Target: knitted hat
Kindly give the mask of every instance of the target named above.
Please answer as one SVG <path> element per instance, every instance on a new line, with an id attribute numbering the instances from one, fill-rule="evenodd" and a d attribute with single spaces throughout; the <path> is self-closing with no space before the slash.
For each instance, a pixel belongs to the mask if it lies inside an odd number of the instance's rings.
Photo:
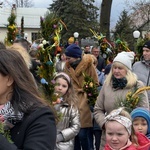
<path id="1" fill-rule="evenodd" d="M 145 108 L 143 108 L 139 107 L 135 109 L 131 112 L 130 116 L 131 115 L 133 121 L 136 117 L 142 117 L 147 121 L 148 127 L 148 132 L 147 130 L 148 134 L 147 132 L 148 135 L 150 132 L 150 111 Z"/>
<path id="2" fill-rule="evenodd" d="M 148 41 L 142 46 L 149 49 L 150 49 L 150 41 Z"/>
<path id="3" fill-rule="evenodd" d="M 120 62 L 121 63 L 131 70 L 132 70 L 132 64 L 134 60 L 134 56 L 135 56 L 134 52 L 124 52 L 123 50 L 123 52 L 116 54 L 118 55 L 114 58 L 113 62 Z"/>
<path id="4" fill-rule="evenodd" d="M 70 45 L 66 48 L 65 55 L 70 57 L 77 58 L 81 58 L 82 54 L 82 50 L 80 48 L 77 44 L 72 44 Z"/>

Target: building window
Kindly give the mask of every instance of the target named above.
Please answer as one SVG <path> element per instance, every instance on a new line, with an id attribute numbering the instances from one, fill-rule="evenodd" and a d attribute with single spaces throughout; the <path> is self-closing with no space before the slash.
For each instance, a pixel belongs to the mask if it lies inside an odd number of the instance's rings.
<path id="1" fill-rule="evenodd" d="M 34 41 L 38 39 L 38 33 L 31 33 L 32 35 L 32 41 Z"/>

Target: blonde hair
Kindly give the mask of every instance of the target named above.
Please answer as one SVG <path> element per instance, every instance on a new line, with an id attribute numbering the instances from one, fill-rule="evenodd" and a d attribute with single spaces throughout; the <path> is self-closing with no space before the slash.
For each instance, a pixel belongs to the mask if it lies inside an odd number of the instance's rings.
<path id="1" fill-rule="evenodd" d="M 19 52 L 24 59 L 28 68 L 29 70 L 31 66 L 32 66 L 31 59 L 31 58 L 29 54 L 25 48 L 19 44 L 18 43 L 14 43 L 12 46 L 8 47 L 8 49 L 13 50 L 15 50 Z"/>
<path id="2" fill-rule="evenodd" d="M 137 78 L 136 74 L 134 73 L 124 65 L 122 63 L 118 62 L 113 62 L 110 72 L 107 76 L 107 77 L 105 81 L 106 84 L 108 84 L 106 85 L 111 84 L 113 73 L 112 74 L 113 68 L 117 66 L 118 67 L 120 67 L 126 70 L 127 72 L 126 76 L 124 77 L 127 79 L 127 83 L 126 87 L 129 88 L 134 87 L 132 86 L 136 85 L 138 79 Z"/>
<path id="3" fill-rule="evenodd" d="M 105 126 L 106 127 L 107 122 L 111 121 L 115 121 L 114 120 L 120 123 L 125 127 L 129 134 L 130 135 L 131 135 L 132 121 L 130 114 L 126 111 L 124 107 L 120 107 L 120 108 L 115 109 L 109 113 L 110 114 L 105 117 L 106 121 Z"/>

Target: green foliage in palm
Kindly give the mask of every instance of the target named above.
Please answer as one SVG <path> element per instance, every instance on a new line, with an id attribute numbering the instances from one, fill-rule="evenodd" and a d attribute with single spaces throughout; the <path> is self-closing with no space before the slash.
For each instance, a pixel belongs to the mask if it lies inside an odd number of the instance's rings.
<path id="1" fill-rule="evenodd" d="M 8 45 L 12 43 L 13 43 L 14 39 L 15 41 L 16 35 L 16 28 L 17 30 L 16 25 L 16 21 L 15 23 L 16 16 L 12 11 L 8 19 L 9 24 L 7 26 L 8 33 L 7 34 L 7 43 Z"/>
<path id="2" fill-rule="evenodd" d="M 66 25 L 61 21 L 62 20 L 56 17 L 55 19 L 53 16 L 47 16 L 50 17 L 49 20 L 49 21 L 41 17 L 41 25 L 42 35 L 45 40 L 44 39 L 40 45 L 39 44 L 38 52 L 37 56 L 41 63 L 41 65 L 38 69 L 38 73 L 42 80 L 43 91 L 46 99 L 49 100 L 50 100 L 51 103 L 57 99 L 53 97 L 54 90 L 54 86 L 55 84 L 53 80 L 55 73 L 55 68 L 56 56 L 61 50 L 60 44 L 61 36 L 61 32 L 63 28 Z"/>
<path id="3" fill-rule="evenodd" d="M 10 143 L 14 143 L 13 142 L 11 139 L 10 130 L 5 130 L 4 127 L 4 123 L 2 122 L 0 122 L 0 134 L 2 134 Z"/>

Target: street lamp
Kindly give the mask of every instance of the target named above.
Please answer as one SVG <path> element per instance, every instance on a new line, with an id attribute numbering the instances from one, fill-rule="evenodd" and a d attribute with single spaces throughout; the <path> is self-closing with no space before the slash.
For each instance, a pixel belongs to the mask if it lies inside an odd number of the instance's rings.
<path id="1" fill-rule="evenodd" d="M 79 33 L 78 32 L 74 32 L 73 37 L 74 35 L 75 41 L 75 42 L 78 46 L 78 41 Z"/>
<path id="2" fill-rule="evenodd" d="M 133 37 L 136 39 L 138 39 L 140 36 L 140 32 L 137 30 L 136 29 L 133 33 Z"/>
<path id="3" fill-rule="evenodd" d="M 133 33 L 133 36 L 135 40 L 134 45 L 134 52 L 136 49 L 137 40 L 140 36 L 140 32 L 137 30 L 136 29 Z"/>

